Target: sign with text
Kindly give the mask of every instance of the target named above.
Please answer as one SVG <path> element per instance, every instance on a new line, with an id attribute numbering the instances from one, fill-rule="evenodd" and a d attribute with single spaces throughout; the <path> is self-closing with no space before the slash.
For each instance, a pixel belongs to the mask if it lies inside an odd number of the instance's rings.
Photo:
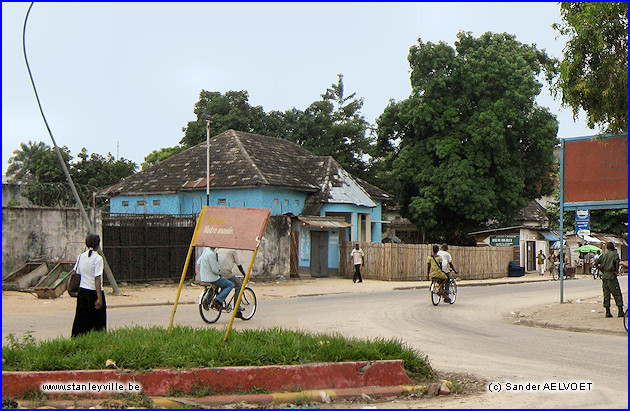
<path id="1" fill-rule="evenodd" d="M 577 209 L 576 212 L 576 219 L 575 226 L 576 232 L 578 236 L 590 235 L 590 214 L 588 209 L 584 210 L 585 209 Z"/>
<path id="2" fill-rule="evenodd" d="M 495 235 L 490 237 L 490 246 L 519 246 L 520 237 L 517 233 L 513 235 Z"/>
<path id="3" fill-rule="evenodd" d="M 204 206 L 201 212 L 195 230 L 193 246 L 202 246 L 246 250 L 257 250 L 270 216 L 270 209 L 235 207 L 210 207 Z"/>

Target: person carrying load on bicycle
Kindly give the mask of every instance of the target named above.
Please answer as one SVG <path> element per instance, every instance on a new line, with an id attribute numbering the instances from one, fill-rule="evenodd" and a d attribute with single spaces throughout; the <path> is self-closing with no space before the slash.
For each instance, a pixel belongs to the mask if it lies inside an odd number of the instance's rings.
<path id="1" fill-rule="evenodd" d="M 239 277 L 235 276 L 232 268 L 236 266 L 243 276 L 245 276 L 244 270 L 239 260 L 237 250 L 224 248 L 218 248 L 214 251 L 218 254 L 220 271 L 223 277 L 227 279 L 234 284 L 235 293 L 238 296 L 242 287 L 242 282 Z M 241 313 L 244 309 L 241 304 L 236 315 L 237 318 L 243 317 Z"/>
<path id="2" fill-rule="evenodd" d="M 619 283 L 617 277 L 620 258 L 612 242 L 607 242 L 606 247 L 606 252 L 598 259 L 597 266 L 602 272 L 603 304 L 606 311 L 605 317 L 612 317 L 612 314 L 610 310 L 610 295 L 612 294 L 618 309 L 618 317 L 624 317 L 623 303 L 623 299 Z"/>
<path id="3" fill-rule="evenodd" d="M 427 267 L 430 279 L 436 278 L 441 280 L 441 284 L 444 284 L 444 293 L 445 291 L 444 300 L 445 303 L 450 303 L 449 292 L 449 281 L 450 277 L 442 269 L 442 258 L 438 255 L 439 247 L 438 245 L 433 245 L 433 254 L 427 258 Z"/>
<path id="4" fill-rule="evenodd" d="M 441 265 L 442 269 L 446 274 L 450 271 L 448 270 L 455 272 L 457 275 L 457 271 L 454 267 L 452 263 L 452 257 L 448 251 L 448 245 L 445 243 L 441 245 L 440 250 L 437 254 L 441 257 L 442 261 Z"/>
<path id="5" fill-rule="evenodd" d="M 200 266 L 200 278 L 202 282 L 209 282 L 222 289 L 212 302 L 212 307 L 218 310 L 222 309 L 226 298 L 230 291 L 234 288 L 234 284 L 227 279 L 220 276 L 221 269 L 220 271 L 219 257 L 213 247 L 206 247 L 197 261 Z M 204 309 L 208 309 L 209 302 L 204 299 L 202 302 Z"/>

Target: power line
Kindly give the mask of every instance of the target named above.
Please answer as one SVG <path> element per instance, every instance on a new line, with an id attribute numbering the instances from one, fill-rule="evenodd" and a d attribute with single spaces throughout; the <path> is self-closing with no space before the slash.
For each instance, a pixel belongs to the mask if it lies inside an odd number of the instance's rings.
<path id="1" fill-rule="evenodd" d="M 93 233 L 94 229 L 87 215 L 62 156 L 51 131 L 43 111 L 35 84 L 28 61 L 25 43 L 25 36 L 28 17 L 35 2 L 31 2 L 25 17 L 23 28 L 23 32 L 22 41 L 24 57 L 30 79 L 41 115 L 43 119 L 49 135 L 52 141 L 56 153 L 63 170 L 84 220 L 90 231 Z M 103 257 L 104 269 L 111 286 L 112 286 L 114 294 L 118 295 L 120 292 L 106 259 L 101 250 L 98 250 Z"/>

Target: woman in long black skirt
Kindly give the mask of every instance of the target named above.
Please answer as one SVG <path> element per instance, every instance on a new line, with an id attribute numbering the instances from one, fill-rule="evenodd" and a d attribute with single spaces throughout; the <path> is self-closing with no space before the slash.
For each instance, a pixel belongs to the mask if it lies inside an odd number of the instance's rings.
<path id="1" fill-rule="evenodd" d="M 77 297 L 77 303 L 72 332 L 73 337 L 92 331 L 106 330 L 106 307 L 105 296 L 102 286 L 103 258 L 95 251 L 99 248 L 100 238 L 97 234 L 89 234 L 86 239 L 86 245 L 88 249 L 79 256 L 74 267 L 75 272 L 81 275 L 81 280 Z"/>

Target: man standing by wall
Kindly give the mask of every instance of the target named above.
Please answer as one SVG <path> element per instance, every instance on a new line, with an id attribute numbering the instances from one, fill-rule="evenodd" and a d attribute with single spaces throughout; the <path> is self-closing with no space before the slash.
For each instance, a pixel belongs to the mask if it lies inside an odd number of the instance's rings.
<path id="1" fill-rule="evenodd" d="M 361 267 L 364 263 L 364 252 L 360 247 L 358 243 L 355 245 L 355 249 L 351 253 L 351 260 L 353 263 L 355 268 L 355 272 L 353 276 L 353 282 L 356 283 L 357 279 L 360 284 L 362 281 L 361 273 L 360 271 Z"/>
<path id="2" fill-rule="evenodd" d="M 606 310 L 606 317 L 612 317 L 612 314 L 610 310 L 610 295 L 612 294 L 618 309 L 618 317 L 623 317 L 624 315 L 622 295 L 617 277 L 619 265 L 619 257 L 612 242 L 608 242 L 606 245 L 606 251 L 598 260 L 596 264 L 602 273 L 603 305 Z"/>

